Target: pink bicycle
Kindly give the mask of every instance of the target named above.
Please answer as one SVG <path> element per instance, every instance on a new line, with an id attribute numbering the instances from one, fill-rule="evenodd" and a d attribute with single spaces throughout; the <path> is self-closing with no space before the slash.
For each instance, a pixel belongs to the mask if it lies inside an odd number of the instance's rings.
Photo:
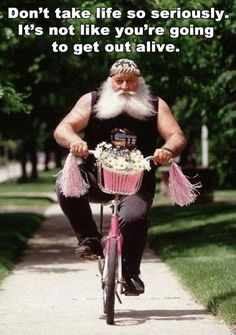
<path id="1" fill-rule="evenodd" d="M 123 287 L 122 268 L 122 236 L 119 227 L 118 203 L 120 195 L 129 195 L 134 194 L 140 189 L 144 171 L 134 172 L 130 172 L 120 171 L 105 167 L 98 163 L 98 183 L 101 190 L 106 193 L 110 194 L 114 194 L 114 199 L 112 202 L 112 215 L 108 234 L 105 245 L 104 254 L 104 258 L 99 257 L 98 262 L 99 270 L 101 274 L 101 278 L 103 293 L 103 309 L 106 316 L 106 321 L 109 325 L 114 324 L 114 319 L 115 297 L 116 296 L 119 302 L 122 303 L 118 293 L 124 293 Z M 144 159 L 148 160 L 154 159 L 150 156 Z M 89 153 L 94 154 L 94 150 L 90 150 Z M 100 231 L 101 229 L 101 221 L 100 222 Z"/>

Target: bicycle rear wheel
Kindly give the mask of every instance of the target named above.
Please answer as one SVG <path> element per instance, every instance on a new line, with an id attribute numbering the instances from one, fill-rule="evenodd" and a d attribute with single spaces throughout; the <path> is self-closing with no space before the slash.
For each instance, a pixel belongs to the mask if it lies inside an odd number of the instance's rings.
<path id="1" fill-rule="evenodd" d="M 108 257 L 108 266 L 107 281 L 104 286 L 104 311 L 106 315 L 106 321 L 108 325 L 114 324 L 114 308 L 115 304 L 116 282 L 116 277 L 117 263 L 118 265 L 117 258 L 117 240 L 115 239 L 111 239 L 110 243 L 110 247 Z"/>

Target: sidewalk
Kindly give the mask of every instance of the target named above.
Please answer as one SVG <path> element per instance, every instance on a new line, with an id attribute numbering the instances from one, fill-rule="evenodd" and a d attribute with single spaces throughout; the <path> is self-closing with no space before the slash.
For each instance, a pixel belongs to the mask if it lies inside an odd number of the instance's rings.
<path id="1" fill-rule="evenodd" d="M 19 162 L 10 162 L 9 164 L 2 166 L 0 166 L 0 183 L 3 182 L 4 182 L 10 179 L 17 178 L 21 176 L 21 166 Z M 44 159 L 42 155 L 39 155 L 38 160 L 38 166 L 37 164 L 38 171 L 43 171 L 44 169 Z M 27 173 L 29 173 L 31 169 L 31 164 L 28 162 L 27 161 L 26 167 Z M 54 166 L 54 165 L 51 161 L 49 164 L 49 165 L 52 169 Z"/>
<path id="2" fill-rule="evenodd" d="M 0 183 L 10 179 L 20 177 L 21 173 L 21 168 L 19 163 L 15 162 L 16 163 L 11 163 L 7 165 L 1 166 L 0 167 Z"/>
<path id="3" fill-rule="evenodd" d="M 117 334 L 168 335 L 177 334 L 186 335 L 231 335 L 231 331 L 208 313 L 189 296 L 181 287 L 173 274 L 165 264 L 156 258 L 150 250 L 146 250 L 145 256 L 142 265 L 142 277 L 146 285 L 146 293 L 137 297 L 121 297 L 123 304 L 116 303 L 116 322 L 114 327 L 106 325 L 102 310 L 102 293 L 99 274 L 96 262 L 82 261 L 75 258 L 74 251 L 76 240 L 69 225 L 59 209 L 58 205 L 52 205 L 46 212 L 47 218 L 30 242 L 23 259 L 16 267 L 12 274 L 6 278 L 0 289 L 0 335 L 64 335 L 68 334 L 75 335 Z M 94 211 L 98 211 L 98 206 L 94 206 Z"/>

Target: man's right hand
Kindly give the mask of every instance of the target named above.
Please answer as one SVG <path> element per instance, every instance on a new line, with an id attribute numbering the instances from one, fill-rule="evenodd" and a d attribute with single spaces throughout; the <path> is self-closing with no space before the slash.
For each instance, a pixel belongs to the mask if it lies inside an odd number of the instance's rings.
<path id="1" fill-rule="evenodd" d="M 88 151 L 88 147 L 86 142 L 81 140 L 75 140 L 70 143 L 70 152 L 76 156 L 80 157 L 87 158 L 89 154 Z"/>

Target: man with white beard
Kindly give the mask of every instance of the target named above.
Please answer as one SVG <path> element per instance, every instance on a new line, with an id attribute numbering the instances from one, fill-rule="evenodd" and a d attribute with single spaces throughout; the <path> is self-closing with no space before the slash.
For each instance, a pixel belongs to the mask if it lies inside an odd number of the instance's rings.
<path id="1" fill-rule="evenodd" d="M 133 61 L 126 59 L 120 59 L 112 65 L 108 79 L 103 84 L 100 90 L 83 95 L 77 102 L 69 114 L 60 122 L 54 133 L 55 140 L 62 146 L 69 149 L 76 156 L 84 158 L 84 162 L 79 166 L 83 177 L 90 186 L 87 194 L 78 198 L 65 197 L 57 184 L 57 195 L 62 209 L 74 230 L 79 242 L 76 254 L 84 257 L 94 255 L 102 256 L 101 235 L 98 231 L 90 209 L 89 201 L 100 202 L 111 199 L 111 196 L 101 191 L 97 184 L 95 159 L 90 154 L 88 157 L 88 149 L 94 149 L 101 142 L 110 142 L 116 147 L 117 139 L 123 139 L 123 146 L 129 149 L 136 148 L 140 150 L 144 156 L 154 155 L 155 163 L 149 172 L 145 171 L 142 183 L 138 193 L 120 197 L 119 206 L 120 227 L 123 239 L 122 249 L 123 267 L 126 294 L 138 295 L 144 292 L 144 284 L 140 277 L 140 265 L 147 237 L 148 216 L 152 203 L 155 190 L 155 180 L 156 164 L 167 164 L 171 158 L 180 155 L 186 144 L 186 140 L 182 131 L 172 114 L 167 104 L 161 98 L 152 96 L 149 89 L 144 80 L 140 75 L 140 71 Z M 159 136 L 164 140 L 164 144 L 161 148 L 157 148 L 157 140 Z M 83 139 L 78 135 L 83 129 L 84 137 Z M 128 145 L 128 137 L 131 141 Z"/>

